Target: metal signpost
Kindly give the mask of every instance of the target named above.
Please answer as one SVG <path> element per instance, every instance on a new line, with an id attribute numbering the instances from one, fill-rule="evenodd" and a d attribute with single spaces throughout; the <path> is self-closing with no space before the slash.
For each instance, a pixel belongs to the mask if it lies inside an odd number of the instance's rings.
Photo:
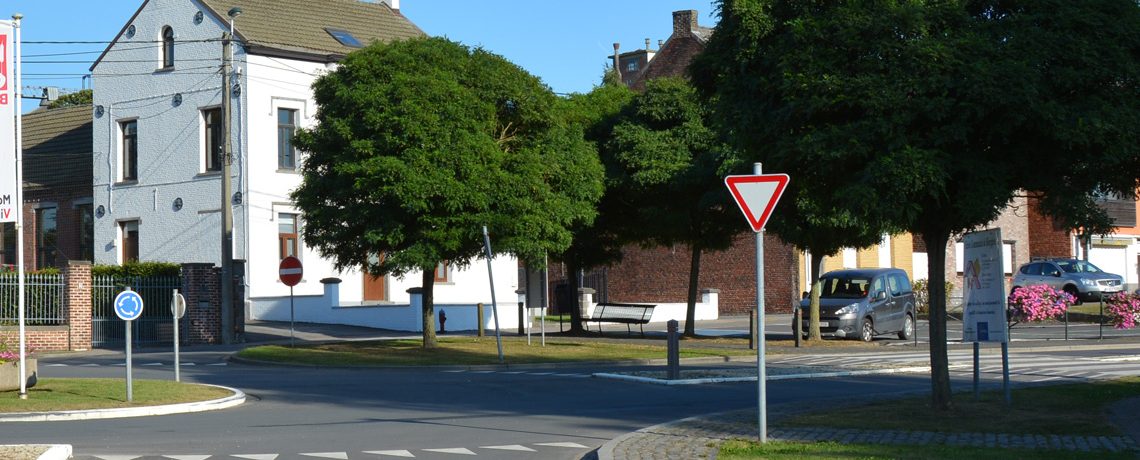
<path id="1" fill-rule="evenodd" d="M 126 322 L 125 332 L 126 354 L 126 382 L 127 402 L 133 402 L 132 361 L 132 332 L 133 320 L 137 319 L 142 313 L 144 305 L 143 300 L 139 294 L 126 287 L 126 289 L 118 294 L 115 298 L 113 304 L 114 310 L 117 316 Z"/>
<path id="2" fill-rule="evenodd" d="M 1009 339 L 1006 312 L 1006 292 L 1004 282 L 1003 245 L 1000 229 L 991 229 L 983 231 L 967 233 L 963 238 L 964 307 L 963 322 L 963 342 L 973 342 L 974 384 L 975 399 L 979 398 L 980 374 L 980 342 L 1000 342 L 1002 349 L 1003 387 L 1007 404 L 1011 402 L 1011 391 L 1009 383 L 1008 343 Z"/>
<path id="3" fill-rule="evenodd" d="M 288 256 L 281 260 L 279 267 L 279 276 L 282 283 L 290 287 L 290 346 L 294 347 L 294 320 L 295 320 L 293 287 L 300 282 L 303 276 L 303 266 L 300 260 L 293 256 Z"/>
<path id="4" fill-rule="evenodd" d="M 756 269 L 757 337 L 758 411 L 759 439 L 762 444 L 767 440 L 766 398 L 765 327 L 764 298 L 763 243 L 763 228 L 786 186 L 789 180 L 789 176 L 782 174 L 762 175 L 762 164 L 754 163 L 754 175 L 731 176 L 725 177 L 725 184 L 755 233 L 756 255 Z"/>
<path id="5" fill-rule="evenodd" d="M 180 382 L 180 350 L 179 327 L 179 319 L 185 315 L 186 309 L 186 304 L 184 296 L 179 293 L 176 288 L 173 293 L 171 304 L 171 310 L 173 318 L 174 357 L 174 362 L 175 378 L 176 382 Z"/>
<path id="6" fill-rule="evenodd" d="M 487 227 L 484 225 L 482 229 L 485 243 L 485 251 L 487 259 L 489 277 L 492 301 L 492 311 L 494 319 L 497 345 L 499 362 L 504 362 L 502 344 L 497 311 L 497 304 L 494 287 L 492 267 L 492 251 Z M 483 320 L 480 316 L 479 321 L 482 322 Z"/>

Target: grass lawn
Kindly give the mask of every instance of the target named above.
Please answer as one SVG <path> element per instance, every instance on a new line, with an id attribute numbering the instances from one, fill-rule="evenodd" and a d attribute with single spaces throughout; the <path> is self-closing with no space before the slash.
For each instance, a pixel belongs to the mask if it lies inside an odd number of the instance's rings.
<path id="1" fill-rule="evenodd" d="M 408 366 L 431 365 L 474 365 L 499 364 L 496 341 L 493 336 L 483 337 L 452 337 L 440 338 L 436 349 L 423 349 L 419 339 L 346 342 L 291 347 L 285 346 L 262 346 L 245 349 L 237 355 L 242 358 L 284 363 L 327 366 Z M 616 361 L 638 359 L 664 359 L 666 355 L 665 341 L 654 342 L 611 340 L 596 340 L 555 337 L 547 337 L 545 347 L 540 346 L 539 338 L 532 336 L 532 345 L 527 345 L 525 338 L 515 337 L 503 337 L 504 362 L 511 364 L 539 363 Z M 743 347 L 691 346 L 686 343 L 681 345 L 681 358 L 707 357 L 750 356 L 756 352 Z"/>
<path id="2" fill-rule="evenodd" d="M 981 432 L 1050 435 L 1117 436 L 1122 433 L 1107 420 L 1106 412 L 1114 401 L 1140 396 L 1140 376 L 1110 381 L 1021 388 L 1012 391 L 1012 406 L 1007 406 L 1001 391 L 984 392 L 980 401 L 975 401 L 971 393 L 955 394 L 953 410 L 945 413 L 929 409 L 929 397 L 888 400 L 796 416 L 779 422 L 779 426 L 800 426 L 886 430 L 951 432 Z M 898 459 L 1111 459 L 1137 458 L 1137 452 L 1084 452 L 1031 449 L 976 448 L 953 446 L 903 446 L 897 445 L 783 442 L 770 442 L 764 445 L 751 441 L 740 440 L 722 444 L 718 459 L 798 459 L 821 458 Z"/>
<path id="3" fill-rule="evenodd" d="M 137 407 L 202 401 L 222 398 L 232 395 L 231 391 L 215 387 L 169 381 L 149 380 L 134 380 L 132 390 L 133 402 L 127 403 L 125 379 L 92 379 L 70 378 L 64 379 L 46 378 L 39 380 L 35 386 L 28 389 L 27 400 L 20 400 L 18 390 L 0 392 L 0 413 L 56 411 Z"/>

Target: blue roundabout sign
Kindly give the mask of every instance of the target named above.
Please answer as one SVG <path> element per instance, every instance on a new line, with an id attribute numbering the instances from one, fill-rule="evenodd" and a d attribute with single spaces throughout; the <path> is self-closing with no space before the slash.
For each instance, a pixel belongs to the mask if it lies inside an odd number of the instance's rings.
<path id="1" fill-rule="evenodd" d="M 128 289 L 118 294 L 114 300 L 114 311 L 119 318 L 126 321 L 130 321 L 138 318 L 142 313 L 144 304 L 142 299 L 137 292 Z"/>

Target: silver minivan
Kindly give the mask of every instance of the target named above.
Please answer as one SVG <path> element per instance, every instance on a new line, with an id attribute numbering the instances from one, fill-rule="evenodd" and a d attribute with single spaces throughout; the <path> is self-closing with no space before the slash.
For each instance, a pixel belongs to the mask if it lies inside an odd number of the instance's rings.
<path id="1" fill-rule="evenodd" d="M 846 269 L 829 272 L 821 276 L 820 319 L 821 332 L 840 338 L 857 338 L 869 343 L 877 335 L 895 333 L 901 339 L 911 339 L 915 329 L 915 304 L 911 283 L 905 271 L 897 268 L 867 268 L 863 269 Z M 802 311 L 802 331 L 807 332 L 810 299 L 804 299 L 799 306 Z"/>

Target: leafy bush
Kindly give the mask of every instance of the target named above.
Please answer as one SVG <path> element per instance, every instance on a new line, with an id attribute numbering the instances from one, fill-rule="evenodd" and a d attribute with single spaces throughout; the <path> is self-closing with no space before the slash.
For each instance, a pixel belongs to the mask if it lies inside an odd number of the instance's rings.
<path id="1" fill-rule="evenodd" d="M 912 284 L 912 288 L 915 298 L 915 304 L 916 312 L 920 315 L 927 315 L 929 312 L 929 299 L 930 297 L 928 287 L 929 281 L 925 279 L 915 280 Z M 945 286 L 946 297 L 948 300 L 955 286 L 952 282 L 946 281 Z"/>
<path id="2" fill-rule="evenodd" d="M 1135 328 L 1140 319 L 1140 295 L 1135 294 L 1122 291 L 1105 299 L 1106 314 L 1116 329 L 1130 329 Z"/>
<path id="3" fill-rule="evenodd" d="M 167 276 L 179 276 L 181 272 L 181 264 L 166 262 L 129 262 L 122 265 L 94 265 L 91 273 L 95 276 L 136 277 Z"/>

